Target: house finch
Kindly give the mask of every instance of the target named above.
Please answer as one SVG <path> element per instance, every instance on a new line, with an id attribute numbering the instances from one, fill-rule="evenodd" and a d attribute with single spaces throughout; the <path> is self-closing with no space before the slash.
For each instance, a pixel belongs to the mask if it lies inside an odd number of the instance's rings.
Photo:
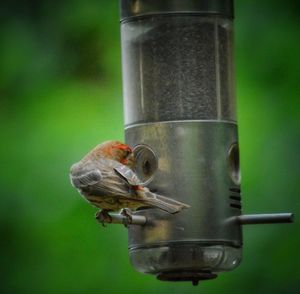
<path id="1" fill-rule="evenodd" d="M 102 209 L 96 217 L 103 220 L 109 217 L 108 211 L 118 211 L 125 208 L 132 210 L 143 207 L 153 207 L 158 208 L 173 214 L 179 212 L 180 210 L 189 206 L 173 199 L 152 193 L 147 188 L 142 186 L 142 184 L 132 169 L 134 165 L 134 158 L 132 150 L 129 146 L 117 141 L 107 141 L 97 146 L 91 151 L 81 160 L 73 165 L 70 170 L 70 177 L 72 185 L 92 204 Z"/>

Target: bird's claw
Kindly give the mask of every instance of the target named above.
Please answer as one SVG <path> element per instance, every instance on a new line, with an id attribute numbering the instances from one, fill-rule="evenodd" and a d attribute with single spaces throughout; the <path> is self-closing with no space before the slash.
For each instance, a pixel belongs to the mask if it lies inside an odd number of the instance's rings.
<path id="1" fill-rule="evenodd" d="M 132 214 L 130 210 L 126 208 L 122 209 L 120 214 L 126 218 L 123 221 L 124 226 L 127 228 L 130 223 L 131 225 L 132 221 Z"/>
<path id="2" fill-rule="evenodd" d="M 103 227 L 106 227 L 105 223 L 112 223 L 112 218 L 108 212 L 107 210 L 101 210 L 96 213 L 95 218 L 101 223 Z"/>

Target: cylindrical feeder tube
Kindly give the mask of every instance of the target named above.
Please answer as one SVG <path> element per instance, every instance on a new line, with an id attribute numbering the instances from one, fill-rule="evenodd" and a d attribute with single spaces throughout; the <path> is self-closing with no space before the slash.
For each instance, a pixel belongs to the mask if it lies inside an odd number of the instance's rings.
<path id="1" fill-rule="evenodd" d="M 121 26 L 125 129 L 126 142 L 135 148 L 137 160 L 136 171 L 138 175 L 152 191 L 189 204 L 191 207 L 173 215 L 154 209 L 138 210 L 135 215 L 144 215 L 151 225 L 137 226 L 129 226 L 129 249 L 131 262 L 138 271 L 153 274 L 164 280 L 189 280 L 194 281 L 216 277 L 217 273 L 234 269 L 241 260 L 242 233 L 240 224 L 225 221 L 241 214 L 239 156 L 236 117 L 233 57 L 233 1 L 215 0 L 195 1 L 167 0 L 121 0 Z"/>

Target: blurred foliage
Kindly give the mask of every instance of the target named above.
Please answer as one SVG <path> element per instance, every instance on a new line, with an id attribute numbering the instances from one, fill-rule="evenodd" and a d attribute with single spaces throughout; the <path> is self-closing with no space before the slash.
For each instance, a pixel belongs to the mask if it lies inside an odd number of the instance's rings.
<path id="1" fill-rule="evenodd" d="M 1 204 L 0 208 L 1 260 L 0 293 L 141 293 L 195 293 L 207 291 L 213 293 L 300 293 L 300 246 L 299 223 L 288 225 L 249 226 L 244 228 L 244 259 L 238 270 L 220 275 L 217 280 L 204 282 L 197 287 L 184 283 L 163 283 L 150 276 L 139 274 L 129 264 L 127 248 L 127 234 L 125 228 L 114 226 L 104 229 L 96 223 L 93 216 L 95 209 L 82 200 L 69 183 L 68 174 L 70 165 L 96 144 L 107 139 L 123 139 L 123 122 L 118 1 L 90 0 L 86 1 L 4 0 L 1 4 L 0 88 L 1 152 Z M 299 216 L 300 210 L 299 192 L 300 160 L 300 113 L 299 96 L 300 40 L 299 1 L 270 1 L 236 0 L 236 62 L 239 130 L 243 181 L 244 213 L 293 211 Z"/>

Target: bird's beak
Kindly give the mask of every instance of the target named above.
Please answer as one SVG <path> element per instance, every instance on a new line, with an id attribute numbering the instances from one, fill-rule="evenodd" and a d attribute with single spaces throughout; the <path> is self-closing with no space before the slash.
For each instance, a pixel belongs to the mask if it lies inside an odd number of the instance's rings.
<path id="1" fill-rule="evenodd" d="M 121 163 L 128 166 L 132 168 L 135 166 L 135 159 L 133 153 L 130 153 L 127 157 L 122 160 Z"/>

